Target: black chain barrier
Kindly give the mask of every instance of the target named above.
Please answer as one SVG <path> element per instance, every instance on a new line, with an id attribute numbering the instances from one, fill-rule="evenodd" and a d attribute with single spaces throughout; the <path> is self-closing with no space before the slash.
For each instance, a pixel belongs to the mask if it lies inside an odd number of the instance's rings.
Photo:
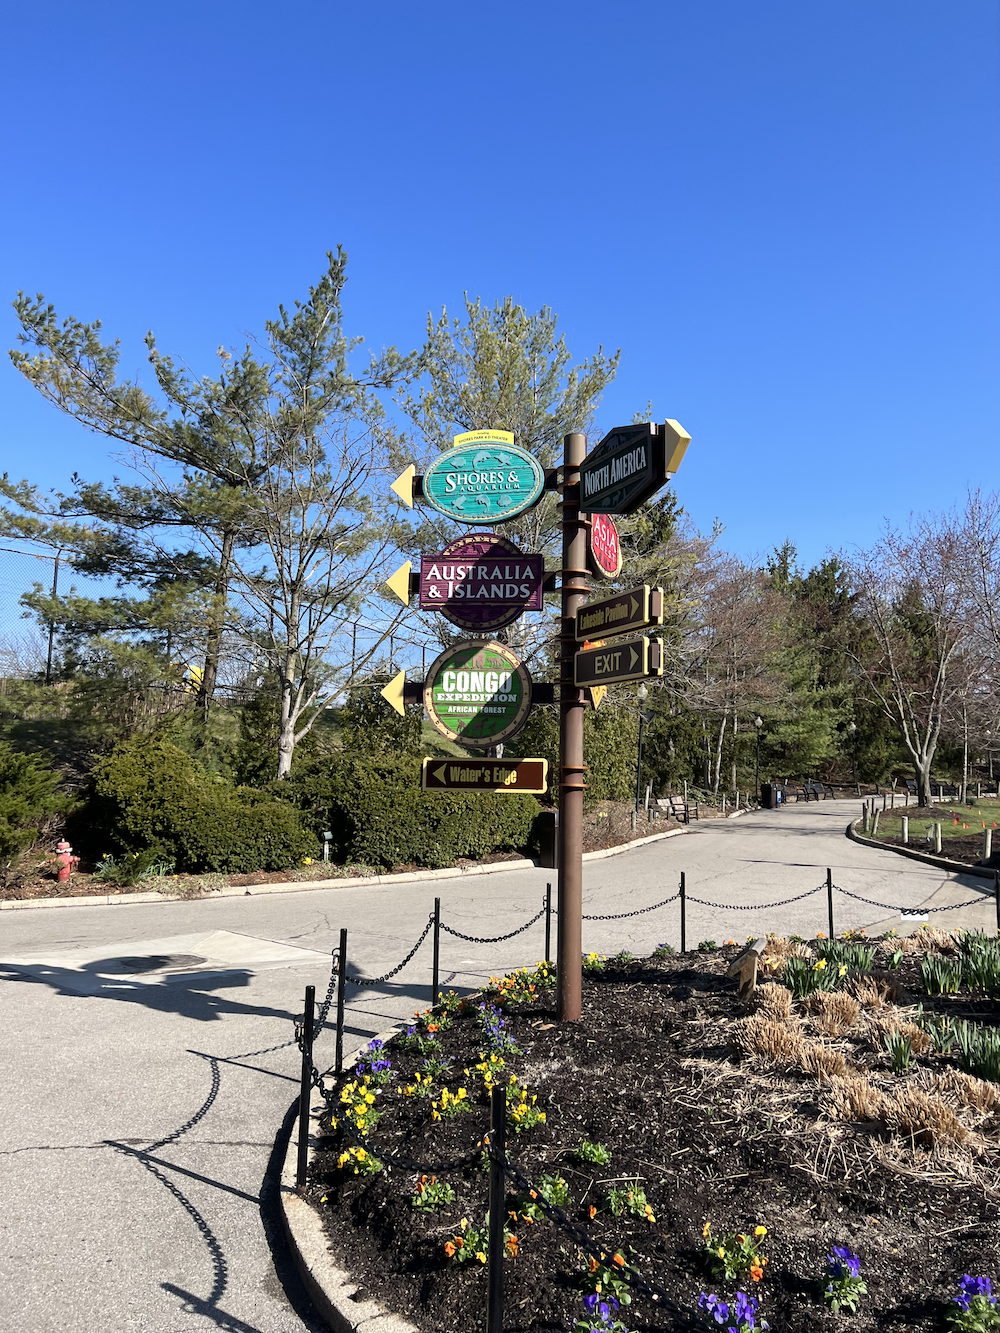
<path id="1" fill-rule="evenodd" d="M 950 911 L 969 906 L 982 905 L 989 898 L 983 897 L 959 903 L 933 907 L 927 906 L 913 906 L 909 907 L 882 903 L 864 897 L 847 890 L 837 885 L 832 885 L 837 891 L 851 898 L 869 905 L 882 908 L 894 912 L 913 914 L 931 914 L 946 911 Z"/>
<path id="2" fill-rule="evenodd" d="M 803 893 L 778 902 L 748 905 L 739 905 L 731 903 L 717 903 L 699 899 L 687 893 L 686 901 L 722 910 L 753 911 L 761 911 L 786 905 L 801 900 L 824 890 L 827 886 L 824 884 Z"/>
<path id="3" fill-rule="evenodd" d="M 655 910 L 679 899 L 679 892 L 659 902 L 644 908 L 617 914 L 591 915 L 584 914 L 581 920 L 590 921 L 608 921 L 619 920 L 644 914 Z"/>
<path id="4" fill-rule="evenodd" d="M 495 937 L 477 937 L 465 934 L 450 927 L 441 922 L 440 929 L 455 937 L 468 942 L 483 944 L 488 944 L 506 941 L 524 932 L 537 922 L 545 913 L 546 908 L 543 904 L 543 908 L 525 924 L 506 934 Z"/>
<path id="5" fill-rule="evenodd" d="M 409 952 L 397 966 L 378 978 L 362 978 L 345 972 L 345 981 L 358 986 L 372 986 L 382 984 L 397 975 L 412 959 L 422 945 L 434 924 L 433 913 L 419 938 Z"/>

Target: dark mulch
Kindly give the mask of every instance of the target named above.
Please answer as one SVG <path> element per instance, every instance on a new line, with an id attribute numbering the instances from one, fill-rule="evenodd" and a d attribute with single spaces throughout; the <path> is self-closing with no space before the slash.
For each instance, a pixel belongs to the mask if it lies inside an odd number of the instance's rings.
<path id="1" fill-rule="evenodd" d="M 704 1275 L 702 1226 L 709 1219 L 715 1231 L 767 1226 L 765 1279 L 753 1289 L 772 1328 L 792 1333 L 845 1324 L 862 1331 L 940 1328 L 957 1277 L 970 1272 L 999 1274 L 996 1124 L 986 1156 L 939 1155 L 827 1117 L 828 1086 L 805 1075 L 781 1075 L 740 1057 L 727 1043 L 733 1020 L 741 1016 L 733 981 L 723 976 L 733 950 L 624 964 L 584 982 L 584 1020 L 559 1026 L 549 1003 L 508 1010 L 507 1021 L 524 1053 L 509 1062 L 547 1110 L 547 1123 L 508 1139 L 508 1152 L 529 1179 L 558 1170 L 571 1186 L 571 1217 L 609 1250 L 626 1245 L 637 1266 L 689 1309 L 702 1291 L 735 1289 Z M 453 1205 L 429 1216 L 410 1207 L 416 1176 L 402 1167 L 376 1177 L 353 1177 L 335 1169 L 345 1141 L 335 1134 L 318 1158 L 313 1197 L 325 1222 L 333 1259 L 386 1308 L 409 1318 L 425 1333 L 465 1333 L 485 1327 L 486 1272 L 478 1263 L 449 1264 L 442 1250 L 463 1216 L 479 1221 L 487 1207 L 486 1175 L 477 1165 L 447 1176 L 459 1195 Z M 506 1263 L 505 1330 L 564 1330 L 583 1310 L 578 1248 L 553 1223 L 517 1226 L 521 1252 Z M 485 1095 L 460 1078 L 478 1098 L 475 1113 L 433 1123 L 426 1103 L 395 1094 L 421 1064 L 418 1053 L 391 1049 L 396 1077 L 379 1098 L 385 1114 L 372 1139 L 373 1150 L 419 1160 L 430 1174 L 435 1162 L 470 1151 L 489 1124 Z M 832 1316 L 820 1301 L 818 1280 L 832 1244 L 848 1244 L 859 1253 L 870 1294 L 857 1316 Z M 612 1179 L 639 1176 L 655 1214 L 655 1225 L 601 1211 L 590 1221 L 589 1205 L 602 1206 Z M 459 1071 L 477 1059 L 483 1040 L 470 1012 L 440 1036 Z M 629 1328 L 655 1330 L 679 1327 L 645 1297 L 623 1312 Z M 602 1142 L 613 1154 L 609 1168 L 581 1167 L 570 1155 L 583 1137 Z M 937 1002 L 982 1020 L 994 1006 L 950 996 Z M 916 966 L 910 954 L 894 977 L 915 984 Z M 885 1055 L 875 1051 L 869 1056 L 879 1078 L 889 1078 Z M 917 1064 L 945 1069 L 946 1057 L 927 1056 Z"/>

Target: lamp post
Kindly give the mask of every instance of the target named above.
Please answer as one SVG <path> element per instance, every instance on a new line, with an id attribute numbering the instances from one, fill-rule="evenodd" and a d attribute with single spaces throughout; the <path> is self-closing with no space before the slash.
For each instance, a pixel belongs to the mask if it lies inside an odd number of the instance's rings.
<path id="1" fill-rule="evenodd" d="M 637 758 L 635 807 L 637 814 L 641 808 L 642 762 L 643 732 L 644 725 L 647 719 L 643 706 L 648 696 L 648 690 L 645 683 L 640 683 L 636 693 L 639 705 L 639 725 Z"/>
<path id="2" fill-rule="evenodd" d="M 759 767 L 760 749 L 760 740 L 763 720 L 760 716 L 756 716 L 754 722 L 756 733 L 755 777 L 755 800 L 759 805 L 760 797 Z"/>
<path id="3" fill-rule="evenodd" d="M 852 720 L 848 725 L 847 730 L 851 738 L 852 744 L 852 773 L 854 786 L 857 786 L 857 743 L 856 739 L 857 729 L 855 722 Z"/>

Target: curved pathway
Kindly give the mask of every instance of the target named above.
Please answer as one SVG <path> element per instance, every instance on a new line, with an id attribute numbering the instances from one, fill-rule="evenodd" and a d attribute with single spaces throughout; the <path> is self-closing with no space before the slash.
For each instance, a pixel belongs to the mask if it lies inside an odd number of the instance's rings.
<path id="1" fill-rule="evenodd" d="M 6 1240 L 0 1254 L 0 1327 L 42 1333 L 82 1328 L 141 1333 L 293 1333 L 320 1328 L 276 1234 L 274 1136 L 296 1094 L 298 1059 L 289 1028 L 310 982 L 324 995 L 339 928 L 348 927 L 350 970 L 375 977 L 397 964 L 420 934 L 437 894 L 445 923 L 470 936 L 495 936 L 518 927 L 538 910 L 550 871 L 531 869 L 429 883 L 319 889 L 282 895 L 3 913 L 0 953 L 0 1005 L 7 1057 L 0 1146 Z M 828 865 L 842 889 L 899 908 L 973 900 L 976 905 L 930 919 L 994 929 L 994 904 L 983 881 L 940 871 L 850 842 L 843 833 L 859 802 L 809 804 L 693 827 L 691 832 L 585 865 L 585 913 L 608 915 L 630 912 L 673 894 L 682 869 L 688 878 L 687 946 L 772 930 L 810 935 L 827 926 L 826 889 L 780 907 L 762 908 L 822 886 Z M 347 1050 L 429 1002 L 430 942 L 387 984 L 348 990 Z M 543 956 L 543 922 L 502 944 L 488 945 L 442 936 L 442 982 L 462 989 L 477 986 L 489 975 Z M 639 955 L 666 941 L 679 944 L 678 903 L 621 920 L 585 922 L 585 946 L 608 954 L 625 947 Z M 900 925 L 899 916 L 837 893 L 836 928 Z M 332 1040 L 326 1031 L 316 1060 L 332 1062 Z"/>

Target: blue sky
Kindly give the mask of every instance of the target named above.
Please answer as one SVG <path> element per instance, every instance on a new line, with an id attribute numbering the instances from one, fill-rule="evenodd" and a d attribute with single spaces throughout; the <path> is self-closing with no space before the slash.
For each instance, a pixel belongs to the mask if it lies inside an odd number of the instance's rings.
<path id="1" fill-rule="evenodd" d="M 694 436 L 676 489 L 699 526 L 721 519 L 731 548 L 751 555 L 790 537 L 808 564 L 829 549 L 872 541 L 884 519 L 960 501 L 968 485 L 998 487 L 998 152 L 1000 25 L 997 0 L 786 1 L 424 3 L 176 3 L 166 6 L 38 0 L 7 12 L 3 57 L 5 207 L 0 218 L 0 328 L 9 347 L 16 328 L 6 300 L 22 287 L 124 339 L 124 367 L 148 377 L 140 336 L 151 327 L 163 348 L 210 372 L 218 344 L 233 345 L 320 275 L 324 252 L 342 242 L 351 257 L 346 322 L 373 344 L 417 345 L 429 310 L 459 307 L 463 292 L 554 308 L 574 355 L 622 347 L 622 370 L 600 413 L 607 429 L 652 401 L 656 417 L 676 416 Z M 107 444 L 49 409 L 5 362 L 0 368 L 2 468 L 49 485 L 112 474 Z"/>

